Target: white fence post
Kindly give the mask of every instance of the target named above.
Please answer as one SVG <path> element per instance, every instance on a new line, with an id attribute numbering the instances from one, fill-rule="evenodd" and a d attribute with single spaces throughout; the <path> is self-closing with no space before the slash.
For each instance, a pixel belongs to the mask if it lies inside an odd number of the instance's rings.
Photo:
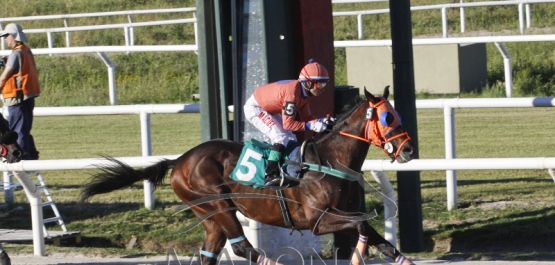
<path id="1" fill-rule="evenodd" d="M 449 106 L 444 106 L 444 120 L 445 142 L 445 151 L 446 159 L 453 159 L 456 157 L 455 138 L 455 123 L 454 112 L 453 108 Z M 446 173 L 447 199 L 447 207 L 449 211 L 453 209 L 457 209 L 458 205 L 457 192 L 457 180 L 456 171 L 452 170 L 447 170 Z"/>
<path id="2" fill-rule="evenodd" d="M 460 21 L 461 33 L 464 33 L 465 31 L 465 9 L 464 7 L 460 7 Z M 460 0 L 460 3 L 464 3 L 464 0 Z"/>
<path id="3" fill-rule="evenodd" d="M 66 47 L 70 47 L 70 32 L 68 31 L 65 32 L 66 40 Z M 64 25 L 65 27 L 69 27 L 69 23 L 67 18 L 64 18 Z"/>
<path id="4" fill-rule="evenodd" d="M 13 184 L 13 174 L 10 172 L 3 172 L 3 185 L 5 202 L 9 204 L 14 203 L 14 190 L 12 186 Z"/>
<path id="5" fill-rule="evenodd" d="M 387 177 L 383 171 L 379 171 L 371 170 L 370 172 L 380 187 L 380 190 L 383 195 L 384 212 L 385 232 L 384 238 L 389 242 L 395 247 L 396 247 L 397 236 L 396 231 L 397 226 L 396 223 L 397 210 L 395 193 L 393 188 L 390 182 Z"/>
<path id="6" fill-rule="evenodd" d="M 101 58 L 107 67 L 108 73 L 109 92 L 110 104 L 112 105 L 116 105 L 116 96 L 117 98 L 116 92 L 115 71 L 115 66 L 108 56 L 103 52 L 97 52 L 97 53 Z"/>
<path id="7" fill-rule="evenodd" d="M 30 178 L 28 174 L 24 171 L 14 171 L 13 173 L 16 177 L 24 189 L 27 197 L 30 203 L 31 209 L 31 216 L 34 251 L 34 255 L 39 256 L 45 256 L 44 234 L 43 229 L 43 203 L 41 193 L 34 182 Z"/>
<path id="8" fill-rule="evenodd" d="M 518 4 L 518 8 L 519 24 L 520 33 L 523 34 L 524 34 L 524 9 L 524 5 L 522 2 Z"/>
<path id="9" fill-rule="evenodd" d="M 5 38 L 4 37 L 0 37 L 1 47 L 2 50 L 6 49 L 5 48 L 5 40 L 4 42 Z M 0 22 L 0 30 L 3 30 L 4 28 L 3 22 Z"/>
<path id="10" fill-rule="evenodd" d="M 197 46 L 198 46 L 197 42 L 198 38 L 198 25 L 196 18 L 196 12 L 193 12 L 193 16 L 195 20 L 194 25 L 194 31 L 195 41 L 194 45 Z"/>
<path id="11" fill-rule="evenodd" d="M 505 81 L 506 93 L 506 97 L 511 99 L 512 95 L 513 86 L 512 79 L 512 62 L 511 57 L 509 53 L 506 49 L 503 43 L 499 42 L 495 42 L 495 44 L 498 49 L 501 53 L 504 59 L 503 61 L 504 63 Z"/>
<path id="12" fill-rule="evenodd" d="M 150 115 L 143 111 L 140 113 L 141 129 L 142 155 L 146 157 L 151 156 L 152 154 L 151 136 Z M 155 206 L 154 203 L 154 185 L 146 179 L 143 183 L 144 189 L 144 198 L 145 208 L 150 209 L 148 210 L 153 210 Z"/>
<path id="13" fill-rule="evenodd" d="M 531 19 L 530 8 L 530 4 L 528 3 L 525 4 L 526 20 L 526 27 L 529 28 L 531 27 Z"/>
<path id="14" fill-rule="evenodd" d="M 359 40 L 363 39 L 364 35 L 363 23 L 362 14 L 359 14 L 357 17 L 357 24 L 358 38 Z"/>
<path id="15" fill-rule="evenodd" d="M 447 13 L 447 9 L 448 8 L 444 7 L 442 9 L 441 7 L 442 23 L 442 27 L 443 37 L 446 38 L 448 37 L 448 24 Z"/>
<path id="16" fill-rule="evenodd" d="M 54 46 L 54 42 L 53 38 L 52 33 L 53 32 L 49 31 L 48 30 L 47 35 L 48 48 L 52 49 Z M 52 53 L 48 55 L 50 56 L 54 55 L 52 54 Z"/>
<path id="17" fill-rule="evenodd" d="M 133 28 L 132 26 L 128 28 L 128 32 L 125 32 L 129 34 L 129 46 L 133 46 L 134 44 L 134 26 Z M 133 18 L 131 14 L 128 15 L 128 20 L 131 25 L 133 22 Z"/>

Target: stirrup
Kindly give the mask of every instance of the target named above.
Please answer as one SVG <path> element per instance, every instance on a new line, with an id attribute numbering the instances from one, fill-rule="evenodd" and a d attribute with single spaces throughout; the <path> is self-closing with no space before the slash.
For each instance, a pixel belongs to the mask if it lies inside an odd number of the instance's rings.
<path id="1" fill-rule="evenodd" d="M 290 179 L 282 175 L 274 177 L 273 178 L 266 181 L 265 182 L 265 186 L 266 188 L 275 189 L 284 189 L 288 187 L 291 181 Z"/>
<path id="2" fill-rule="evenodd" d="M 283 177 L 283 176 L 274 175 L 272 176 L 266 176 L 265 182 L 265 186 L 281 186 L 282 183 L 284 178 Z"/>

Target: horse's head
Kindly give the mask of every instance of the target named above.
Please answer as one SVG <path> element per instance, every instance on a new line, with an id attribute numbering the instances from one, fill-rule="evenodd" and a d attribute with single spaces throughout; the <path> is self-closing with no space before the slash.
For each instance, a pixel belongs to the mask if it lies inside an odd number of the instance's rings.
<path id="1" fill-rule="evenodd" d="M 357 107 L 349 114 L 344 116 L 350 116 L 342 123 L 351 125 L 344 127 L 340 134 L 364 141 L 382 148 L 387 155 L 394 161 L 401 163 L 407 162 L 413 159 L 414 149 L 413 143 L 407 133 L 402 129 L 401 120 L 398 114 L 387 99 L 389 95 L 389 85 L 384 90 L 383 96 L 374 96 L 365 89 L 366 100 L 362 102 L 358 103 Z M 345 130 L 354 132 L 359 131 L 356 135 L 346 132 Z M 357 122 L 348 122 L 346 121 L 354 118 Z M 355 130 L 352 126 L 359 128 Z M 358 136 L 363 133 L 362 137 Z"/>
<path id="2" fill-rule="evenodd" d="M 391 157 L 392 162 L 395 160 L 400 163 L 404 163 L 413 159 L 414 147 L 407 132 L 403 131 L 401 120 L 397 111 L 393 108 L 388 100 L 389 92 L 389 86 L 386 86 L 382 97 L 375 96 L 373 95 L 365 89 L 365 95 L 369 104 L 366 114 L 367 124 L 366 133 L 368 138 L 371 143 L 383 149 L 386 154 Z"/>
<path id="3" fill-rule="evenodd" d="M 5 158 L 7 163 L 15 163 L 20 161 L 22 156 L 23 152 L 21 148 L 17 143 L 18 135 L 17 133 L 9 130 L 8 122 L 4 119 L 2 115 L 0 115 L 0 157 Z"/>

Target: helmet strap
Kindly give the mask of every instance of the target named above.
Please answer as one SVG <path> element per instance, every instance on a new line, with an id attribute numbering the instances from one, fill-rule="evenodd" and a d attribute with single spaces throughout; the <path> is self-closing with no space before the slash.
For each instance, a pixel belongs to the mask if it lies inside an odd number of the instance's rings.
<path id="1" fill-rule="evenodd" d="M 303 82 L 299 82 L 301 83 L 302 90 L 301 94 L 302 93 L 303 98 L 309 97 L 313 95 L 309 92 L 310 88 L 308 88 L 304 81 Z"/>

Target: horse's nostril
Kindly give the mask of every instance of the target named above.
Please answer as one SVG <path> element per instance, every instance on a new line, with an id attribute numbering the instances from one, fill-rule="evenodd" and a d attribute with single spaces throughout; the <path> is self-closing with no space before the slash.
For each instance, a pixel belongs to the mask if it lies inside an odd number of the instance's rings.
<path id="1" fill-rule="evenodd" d="M 12 155 L 17 158 L 21 158 L 22 154 L 19 150 L 16 150 L 12 152 Z"/>
<path id="2" fill-rule="evenodd" d="M 412 154 L 413 153 L 413 149 L 408 147 L 407 147 L 403 149 L 403 152 L 406 154 Z"/>

